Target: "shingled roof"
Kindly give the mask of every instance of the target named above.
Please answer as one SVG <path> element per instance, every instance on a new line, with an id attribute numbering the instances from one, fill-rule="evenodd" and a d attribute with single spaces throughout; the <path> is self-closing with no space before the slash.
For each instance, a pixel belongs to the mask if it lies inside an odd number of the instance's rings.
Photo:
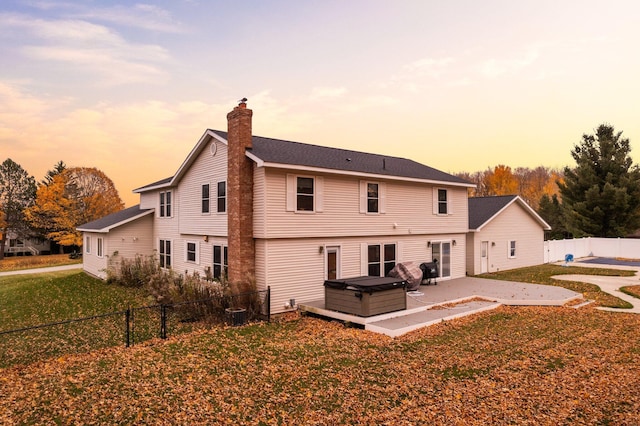
<path id="1" fill-rule="evenodd" d="M 255 161 L 273 165 L 292 165 L 333 170 L 356 173 L 360 173 L 443 182 L 467 186 L 473 186 L 468 181 L 408 159 L 349 150 L 262 137 L 253 135 L 252 143 L 253 147 L 247 150 L 249 157 Z M 227 140 L 227 132 L 215 130 L 210 130 L 222 138 Z"/>
<path id="2" fill-rule="evenodd" d="M 111 229 L 151 213 L 155 210 L 151 209 L 141 209 L 139 205 L 136 205 L 109 215 L 91 222 L 82 225 L 77 228 L 78 231 L 87 232 L 107 233 Z"/>
<path id="3" fill-rule="evenodd" d="M 477 231 L 490 221 L 502 211 L 511 204 L 515 202 L 519 203 L 545 230 L 551 229 L 549 225 L 521 198 L 516 195 L 506 195 L 503 196 L 473 197 L 468 199 L 469 223 L 469 229 L 473 231 Z"/>

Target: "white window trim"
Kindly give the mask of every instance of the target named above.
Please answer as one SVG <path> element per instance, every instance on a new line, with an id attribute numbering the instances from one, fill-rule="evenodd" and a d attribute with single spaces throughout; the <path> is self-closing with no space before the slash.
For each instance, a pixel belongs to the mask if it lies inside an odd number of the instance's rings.
<path id="1" fill-rule="evenodd" d="M 453 210 L 451 197 L 452 193 L 450 189 L 441 187 L 433 187 L 433 214 L 439 216 L 448 216 L 453 214 Z M 438 193 L 440 189 L 446 191 L 447 199 L 446 203 L 447 207 L 447 213 L 439 213 L 439 202 Z"/>
<path id="2" fill-rule="evenodd" d="M 166 238 L 159 238 L 158 241 L 158 253 L 159 257 L 164 256 L 165 258 L 165 266 L 162 267 L 162 269 L 172 269 L 173 265 L 174 253 L 174 245 L 173 240 Z M 163 254 L 161 253 L 160 248 L 161 241 L 168 242 L 169 242 L 171 252 L 168 256 L 170 260 L 171 265 L 170 263 L 169 267 L 166 266 L 166 258 L 167 256 L 166 252 Z M 165 247 L 166 249 L 166 244 Z"/>
<path id="3" fill-rule="evenodd" d="M 158 217 L 163 218 L 172 218 L 174 213 L 174 201 L 173 191 L 168 190 L 166 191 L 160 191 L 158 197 Z M 166 214 L 167 200 L 166 194 L 170 194 L 171 202 L 169 203 L 170 209 L 170 214 L 168 215 Z M 164 206 L 160 202 L 160 194 L 165 194 L 164 199 L 165 199 Z"/>
<path id="4" fill-rule="evenodd" d="M 85 253 L 87 254 L 91 254 L 91 236 L 85 236 Z"/>
<path id="5" fill-rule="evenodd" d="M 374 245 L 378 245 L 380 248 L 380 276 L 384 276 L 384 265 L 387 260 L 385 259 L 384 254 L 384 245 L 395 245 L 395 257 L 394 261 L 396 265 L 402 261 L 400 254 L 401 249 L 401 245 L 399 241 L 383 241 L 381 242 L 361 243 L 361 275 L 368 275 L 369 268 L 368 253 L 368 247 Z"/>
<path id="6" fill-rule="evenodd" d="M 377 215 L 386 213 L 386 182 L 369 181 L 361 180 L 360 183 L 360 194 L 359 212 L 362 214 Z M 368 212 L 368 184 L 378 184 L 378 212 Z"/>
<path id="7" fill-rule="evenodd" d="M 209 183 L 204 183 L 200 185 L 201 191 L 201 196 L 200 209 L 201 215 L 206 216 L 211 214 L 212 206 L 211 186 L 213 186 Z M 203 188 L 205 185 L 209 185 L 208 192 L 208 198 L 205 199 L 204 196 Z M 208 202 L 208 212 L 203 212 L 202 210 L 203 203 L 206 199 Z"/>
<path id="8" fill-rule="evenodd" d="M 227 181 L 223 180 L 216 182 L 215 189 L 216 193 L 215 200 L 216 206 L 215 204 L 216 213 L 221 214 L 227 214 L 228 206 L 228 188 Z M 225 189 L 225 193 L 224 197 L 219 196 L 219 185 L 220 183 L 224 183 Z M 225 204 L 225 209 L 224 211 L 220 211 L 218 207 L 218 203 L 221 198 L 224 198 Z"/>
<path id="9" fill-rule="evenodd" d="M 102 237 L 97 237 L 97 245 L 96 254 L 98 258 L 103 258 L 104 256 L 104 238 Z"/>
<path id="10" fill-rule="evenodd" d="M 225 248 L 227 251 L 227 256 L 228 254 L 228 246 L 223 244 L 213 244 L 212 249 L 212 275 L 215 279 L 219 279 L 219 277 L 217 278 L 213 275 L 213 268 L 216 264 L 215 259 L 215 247 L 220 247 L 221 263 L 219 264 L 221 268 L 221 272 L 223 273 L 226 271 L 227 275 L 228 273 L 228 263 L 227 263 L 225 264 L 224 254 Z M 228 258 L 227 261 L 228 262 Z"/>
<path id="11" fill-rule="evenodd" d="M 200 264 L 200 245 L 199 241 L 190 240 L 186 240 L 184 246 L 184 260 L 186 263 L 195 264 Z M 188 259 L 188 245 L 190 244 L 194 244 L 195 246 L 195 261 L 189 260 Z"/>
<path id="12" fill-rule="evenodd" d="M 302 175 L 286 174 L 286 211 L 301 214 L 311 214 L 323 212 L 324 196 L 324 179 L 322 176 Z M 313 211 L 299 210 L 297 208 L 297 178 L 310 178 L 314 181 L 313 204 Z"/>
<path id="13" fill-rule="evenodd" d="M 517 240 L 509 240 L 507 248 L 508 250 L 508 258 L 511 259 L 517 258 Z M 513 244 L 513 248 L 514 254 L 512 255 L 511 251 L 512 247 L 512 242 Z"/>

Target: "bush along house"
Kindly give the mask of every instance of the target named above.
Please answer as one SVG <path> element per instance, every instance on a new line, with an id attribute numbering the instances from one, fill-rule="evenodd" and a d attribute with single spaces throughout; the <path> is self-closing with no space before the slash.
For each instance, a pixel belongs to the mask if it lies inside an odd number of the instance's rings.
<path id="1" fill-rule="evenodd" d="M 229 282 L 254 279 L 258 290 L 271 288 L 271 312 L 283 312 L 300 303 L 323 300 L 325 280 L 366 275 L 383 277 L 399 262 L 427 262 L 437 259 L 439 280 L 463 277 L 465 273 L 468 221 L 467 189 L 474 185 L 462 179 L 407 159 L 261 137 L 252 135 L 252 112 L 243 101 L 229 113 L 227 131 L 207 130 L 173 176 L 133 190 L 141 196 L 139 205 L 79 227 L 84 233 L 84 270 L 104 279 L 109 255 L 116 252 L 121 256 L 156 255 L 162 267 L 181 273 L 197 273 L 218 278 L 227 270 Z"/>

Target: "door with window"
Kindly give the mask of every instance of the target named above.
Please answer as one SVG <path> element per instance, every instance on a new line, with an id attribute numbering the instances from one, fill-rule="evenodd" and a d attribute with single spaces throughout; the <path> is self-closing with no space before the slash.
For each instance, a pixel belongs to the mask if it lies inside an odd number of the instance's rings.
<path id="1" fill-rule="evenodd" d="M 340 277 L 340 247 L 336 246 L 328 246 L 326 249 L 326 264 L 325 273 L 326 279 L 331 280 L 336 279 Z"/>
<path id="2" fill-rule="evenodd" d="M 489 245 L 488 241 L 482 241 L 481 244 L 481 273 L 485 273 L 488 272 L 488 253 Z"/>
<path id="3" fill-rule="evenodd" d="M 438 270 L 438 276 L 442 278 L 446 278 L 451 276 L 451 242 L 433 242 L 432 245 L 432 256 L 434 260 L 437 260 Z"/>

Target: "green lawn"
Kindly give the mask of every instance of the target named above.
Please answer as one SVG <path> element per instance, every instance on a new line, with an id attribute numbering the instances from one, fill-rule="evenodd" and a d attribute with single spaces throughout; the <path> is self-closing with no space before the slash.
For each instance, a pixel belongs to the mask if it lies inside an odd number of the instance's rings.
<path id="1" fill-rule="evenodd" d="M 38 274 L 19 275 L 0 277 L 0 332 L 28 327 L 48 323 L 53 323 L 125 310 L 130 306 L 142 306 L 149 303 L 142 290 L 109 285 L 78 270 Z M 0 334 L 0 367 L 20 363 L 26 363 L 61 354 L 83 352 L 103 347 L 126 344 L 125 314 L 121 314 L 93 319 L 89 321 L 76 322 L 16 333 Z"/>
<path id="2" fill-rule="evenodd" d="M 552 285 L 566 288 L 583 294 L 586 299 L 593 300 L 599 305 L 605 307 L 624 308 L 628 309 L 632 307 L 629 303 L 608 293 L 601 291 L 599 287 L 595 285 L 576 281 L 571 281 L 557 280 L 550 277 L 556 275 L 570 275 L 574 274 L 591 275 L 618 276 L 633 276 L 635 271 L 627 271 L 614 269 L 594 268 L 571 266 L 566 267 L 552 264 L 545 264 L 536 266 L 484 274 L 477 277 L 520 282 Z"/>

